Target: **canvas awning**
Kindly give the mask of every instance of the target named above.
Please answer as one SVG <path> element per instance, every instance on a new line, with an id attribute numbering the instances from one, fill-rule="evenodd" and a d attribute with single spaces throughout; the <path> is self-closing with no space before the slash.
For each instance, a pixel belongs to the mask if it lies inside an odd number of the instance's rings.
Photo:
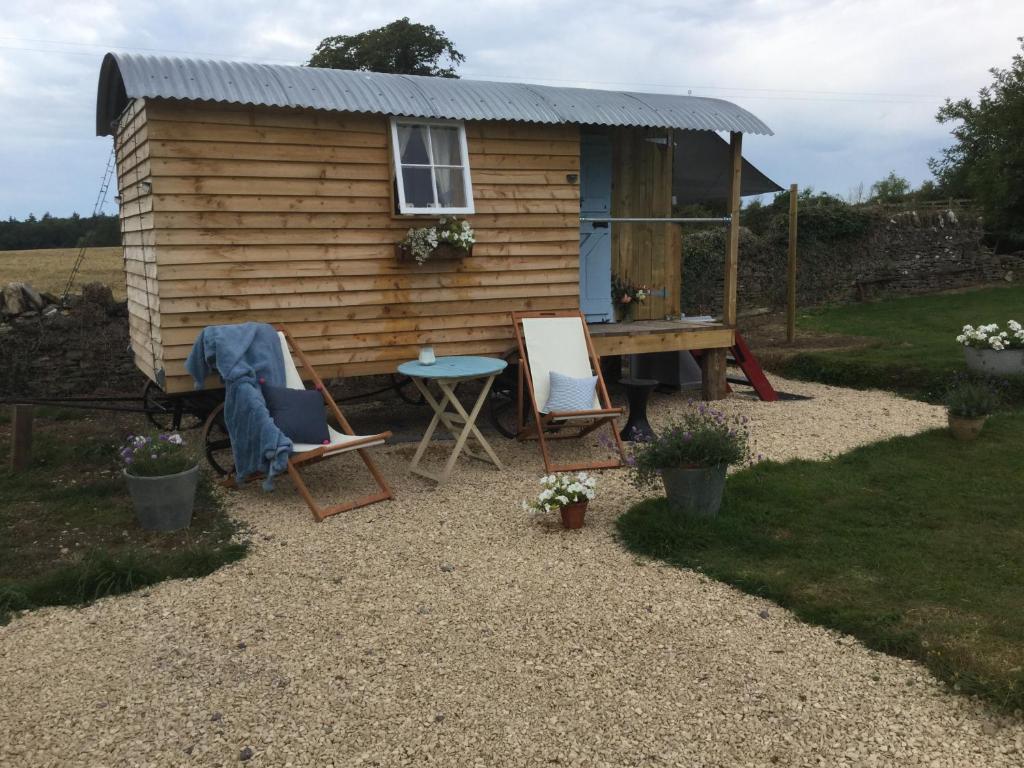
<path id="1" fill-rule="evenodd" d="M 730 163 L 730 144 L 713 131 L 675 130 L 674 135 L 673 193 L 676 204 L 683 205 L 713 200 L 724 200 L 728 198 Z M 745 159 L 742 164 L 741 197 L 782 191 L 782 188 Z"/>

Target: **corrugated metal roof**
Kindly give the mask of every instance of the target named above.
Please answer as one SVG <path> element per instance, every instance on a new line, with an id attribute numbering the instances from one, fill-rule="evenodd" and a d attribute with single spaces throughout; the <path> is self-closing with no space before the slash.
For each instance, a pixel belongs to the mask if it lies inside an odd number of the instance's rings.
<path id="1" fill-rule="evenodd" d="M 157 56 L 107 53 L 101 67 L 97 103 L 97 135 L 111 135 L 114 122 L 131 98 L 157 98 L 384 114 L 413 117 L 615 126 L 637 126 L 738 132 L 769 135 L 773 132 L 753 114 L 727 101 L 701 97 L 544 86 L 528 84 L 441 78 Z"/>

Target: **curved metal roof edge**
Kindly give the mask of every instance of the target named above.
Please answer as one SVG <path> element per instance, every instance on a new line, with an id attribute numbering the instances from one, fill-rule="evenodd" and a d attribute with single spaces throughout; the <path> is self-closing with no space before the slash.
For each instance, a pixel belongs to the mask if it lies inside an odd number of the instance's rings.
<path id="1" fill-rule="evenodd" d="M 131 54 L 107 53 L 102 61 L 97 91 L 97 135 L 113 135 L 115 122 L 129 101 L 136 98 L 155 98 L 396 115 L 411 117 L 530 122 L 536 123 L 650 127 L 773 135 L 771 129 L 752 113 L 728 101 L 706 97 L 547 86 L 532 84 L 437 78 L 419 76 Z"/>

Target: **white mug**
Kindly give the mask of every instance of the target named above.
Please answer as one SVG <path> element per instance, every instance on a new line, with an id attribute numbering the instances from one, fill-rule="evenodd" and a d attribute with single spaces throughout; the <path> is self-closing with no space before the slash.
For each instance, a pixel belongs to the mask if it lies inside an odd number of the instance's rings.
<path id="1" fill-rule="evenodd" d="M 419 363 L 423 365 L 431 365 L 435 364 L 436 360 L 432 346 L 425 346 L 420 348 L 418 359 Z"/>

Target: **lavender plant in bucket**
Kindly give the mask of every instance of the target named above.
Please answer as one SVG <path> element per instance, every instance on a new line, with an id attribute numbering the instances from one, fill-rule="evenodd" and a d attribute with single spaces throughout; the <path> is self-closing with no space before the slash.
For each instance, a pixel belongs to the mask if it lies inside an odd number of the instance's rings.
<path id="1" fill-rule="evenodd" d="M 747 417 L 729 418 L 722 412 L 699 402 L 652 440 L 635 443 L 631 460 L 633 482 L 641 489 L 655 486 L 660 479 L 664 487 L 669 506 L 673 513 L 709 517 L 717 516 L 721 505 L 729 465 L 748 463 L 751 459 Z"/>
<path id="2" fill-rule="evenodd" d="M 119 455 L 137 519 L 142 529 L 154 531 L 172 531 L 190 526 L 199 475 L 197 463 L 180 434 L 173 432 L 129 436 Z"/>

